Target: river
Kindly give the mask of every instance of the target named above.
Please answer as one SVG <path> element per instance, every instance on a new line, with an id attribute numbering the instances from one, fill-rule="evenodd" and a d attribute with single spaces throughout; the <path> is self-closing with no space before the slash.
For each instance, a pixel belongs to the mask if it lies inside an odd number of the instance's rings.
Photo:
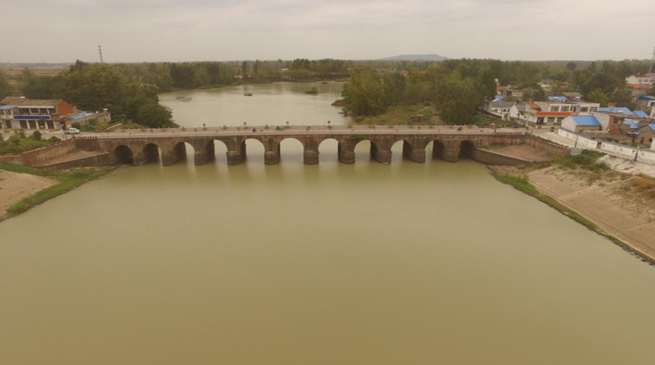
<path id="1" fill-rule="evenodd" d="M 262 126 L 267 124 L 271 126 L 286 125 L 287 121 L 291 125 L 327 125 L 328 120 L 333 125 L 345 125 L 353 120 L 338 113 L 342 108 L 330 105 L 336 100 L 341 98 L 343 83 L 339 82 L 288 83 L 278 82 L 269 84 L 236 86 L 212 89 L 173 92 L 160 95 L 160 103 L 172 109 L 174 120 L 183 127 L 200 127 L 204 124 L 209 127 L 236 126 L 245 124 Z M 316 88 L 319 94 L 308 94 L 304 92 Z M 245 97 L 244 94 L 253 94 Z"/>
<path id="2" fill-rule="evenodd" d="M 321 164 L 309 166 L 302 164 L 302 147 L 298 141 L 285 140 L 281 146 L 282 164 L 266 167 L 261 144 L 248 143 L 248 163 L 227 167 L 224 148 L 217 150 L 217 163 L 196 167 L 189 161 L 166 167 L 154 163 L 139 167 L 123 167 L 105 177 L 0 224 L 0 364 L 304 364 L 652 364 L 652 346 L 655 335 L 655 268 L 536 200 L 496 181 L 483 165 L 467 159 L 454 164 L 434 159 L 422 165 L 402 159 L 398 143 L 390 166 L 370 161 L 365 141 L 358 145 L 355 165 L 339 164 L 334 143 L 321 144 Z"/>

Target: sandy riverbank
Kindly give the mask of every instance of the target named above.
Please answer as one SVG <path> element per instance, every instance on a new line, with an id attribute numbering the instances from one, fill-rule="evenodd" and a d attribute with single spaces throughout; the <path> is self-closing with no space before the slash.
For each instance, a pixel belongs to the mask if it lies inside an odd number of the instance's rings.
<path id="1" fill-rule="evenodd" d="M 652 197 L 636 188 L 644 181 L 642 177 L 628 175 L 604 176 L 591 182 L 587 176 L 555 166 L 532 171 L 520 171 L 515 168 L 507 167 L 489 167 L 498 175 L 509 174 L 519 176 L 526 176 L 529 183 L 535 187 L 539 193 L 553 198 L 567 208 L 579 214 L 594 224 L 598 233 L 611 237 L 621 242 L 623 246 L 655 264 L 655 203 Z"/>
<path id="2" fill-rule="evenodd" d="M 58 181 L 46 177 L 0 170 L 0 218 L 5 217 L 9 207 L 25 198 L 34 194 L 39 191 L 59 183 Z"/>

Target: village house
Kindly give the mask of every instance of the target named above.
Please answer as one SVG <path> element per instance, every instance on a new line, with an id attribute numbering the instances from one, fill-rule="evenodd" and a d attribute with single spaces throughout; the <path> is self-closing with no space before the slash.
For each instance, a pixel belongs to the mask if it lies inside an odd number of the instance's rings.
<path id="1" fill-rule="evenodd" d="M 582 94 L 581 94 L 578 92 L 562 92 L 562 95 L 566 97 L 569 100 L 574 102 L 578 102 L 582 101 Z"/>
<path id="2" fill-rule="evenodd" d="M 651 108 L 655 107 L 655 96 L 638 96 L 635 101 L 638 107 L 646 109 L 647 108 Z"/>
<path id="3" fill-rule="evenodd" d="M 600 122 L 594 116 L 590 115 L 574 115 L 565 117 L 561 124 L 561 128 L 571 132 L 575 132 L 576 133 L 593 131 L 595 132 L 602 131 L 602 126 Z"/>
<path id="4" fill-rule="evenodd" d="M 551 91 L 554 83 L 554 81 L 550 79 L 543 79 L 539 84 L 544 91 Z"/>
<path id="5" fill-rule="evenodd" d="M 596 103 L 580 102 L 573 103 L 566 101 L 552 100 L 554 101 L 536 102 L 537 108 L 531 107 L 527 112 L 526 122 L 535 125 L 549 125 L 547 126 L 561 125 L 564 119 L 573 115 L 587 115 L 600 109 L 600 104 Z"/>
<path id="6" fill-rule="evenodd" d="M 639 129 L 629 132 L 628 135 L 632 137 L 633 141 L 642 145 L 648 146 L 652 146 L 655 139 L 655 123 L 651 123 L 640 127 Z"/>
<path id="7" fill-rule="evenodd" d="M 655 80 L 655 73 L 649 73 L 645 74 L 637 74 L 626 77 L 625 81 L 627 87 L 635 89 L 642 89 L 647 90 L 651 88 L 653 83 Z"/>
<path id="8" fill-rule="evenodd" d="M 505 100 L 522 100 L 524 93 L 524 91 L 519 89 L 512 88 L 508 86 L 502 90 L 502 95 Z"/>
<path id="9" fill-rule="evenodd" d="M 28 99 L 24 97 L 6 97 L 0 101 L 0 123 L 3 129 L 60 129 L 61 125 L 60 121 L 62 117 L 68 116 L 75 113 L 74 107 L 70 104 L 62 100 L 42 100 Z"/>
<path id="10" fill-rule="evenodd" d="M 509 111 L 509 118 L 513 120 L 517 120 L 526 121 L 527 119 L 527 115 L 530 108 L 530 105 L 522 103 L 518 104 L 516 104 L 511 107 Z"/>
<path id="11" fill-rule="evenodd" d="M 504 120 L 507 120 L 509 117 L 510 108 L 516 104 L 513 102 L 506 102 L 501 99 L 497 99 L 487 104 L 487 110 L 488 112 L 500 117 Z"/>
<path id="12" fill-rule="evenodd" d="M 77 122 L 83 125 L 88 123 L 93 120 L 100 122 L 111 122 L 111 116 L 107 108 L 100 112 L 80 112 L 72 105 L 60 99 L 44 100 L 29 99 L 24 97 L 6 97 L 0 101 L 0 129 L 51 130 L 58 130 L 69 127 L 73 122 Z"/>

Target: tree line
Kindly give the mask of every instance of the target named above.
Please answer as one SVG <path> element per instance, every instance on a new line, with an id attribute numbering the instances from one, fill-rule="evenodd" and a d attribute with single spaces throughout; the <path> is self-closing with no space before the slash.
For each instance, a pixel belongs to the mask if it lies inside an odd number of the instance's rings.
<path id="1" fill-rule="evenodd" d="M 436 62 L 407 62 L 397 61 L 389 62 L 373 61 L 360 63 L 353 67 L 343 92 L 345 111 L 360 115 L 375 115 L 383 113 L 391 106 L 422 103 L 430 103 L 436 106 L 443 121 L 450 124 L 469 124 L 474 122 L 477 109 L 496 95 L 496 82 L 525 90 L 524 100 L 546 100 L 546 93 L 538 83 L 545 79 L 551 79 L 553 92 L 581 92 L 588 101 L 599 102 L 605 106 L 611 101 L 620 106 L 632 106 L 632 93 L 625 85 L 625 78 L 630 75 L 647 72 L 649 65 L 647 61 L 559 62 L 529 62 L 462 59 Z M 648 93 L 655 96 L 655 87 Z"/>
<path id="2" fill-rule="evenodd" d="M 648 71 L 649 61 L 636 61 L 568 62 L 564 61 L 538 62 L 505 61 L 485 59 L 466 59 L 439 61 L 350 61 L 330 59 L 319 60 L 295 59 L 295 60 L 219 62 L 117 64 L 91 64 L 78 61 L 62 74 L 57 76 L 37 76 L 27 70 L 17 78 L 17 85 L 12 86 L 8 76 L 0 71 L 0 98 L 10 95 L 22 95 L 35 99 L 61 98 L 83 109 L 93 111 L 108 107 L 115 120 L 130 120 L 149 127 L 165 127 L 173 125 L 170 111 L 159 104 L 158 93 L 179 89 L 192 89 L 225 86 L 243 83 L 258 83 L 278 81 L 306 81 L 350 77 L 344 92 L 347 109 L 359 115 L 379 114 L 391 105 L 428 102 L 437 104 L 444 120 L 455 118 L 460 122 L 471 122 L 474 108 L 495 94 L 496 79 L 502 84 L 527 89 L 526 97 L 535 100 L 543 100 L 546 96 L 537 83 L 545 78 L 553 80 L 553 91 L 580 91 L 589 101 L 612 102 L 628 106 L 633 95 L 624 86 L 625 76 Z"/>

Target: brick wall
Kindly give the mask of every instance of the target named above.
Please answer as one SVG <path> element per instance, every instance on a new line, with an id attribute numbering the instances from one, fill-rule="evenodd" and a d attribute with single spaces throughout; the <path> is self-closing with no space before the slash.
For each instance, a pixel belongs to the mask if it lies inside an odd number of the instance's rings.
<path id="1" fill-rule="evenodd" d="M 32 166 L 41 165 L 52 159 L 60 157 L 74 151 L 76 148 L 74 139 L 54 144 L 38 149 L 21 154 L 22 164 Z"/>

